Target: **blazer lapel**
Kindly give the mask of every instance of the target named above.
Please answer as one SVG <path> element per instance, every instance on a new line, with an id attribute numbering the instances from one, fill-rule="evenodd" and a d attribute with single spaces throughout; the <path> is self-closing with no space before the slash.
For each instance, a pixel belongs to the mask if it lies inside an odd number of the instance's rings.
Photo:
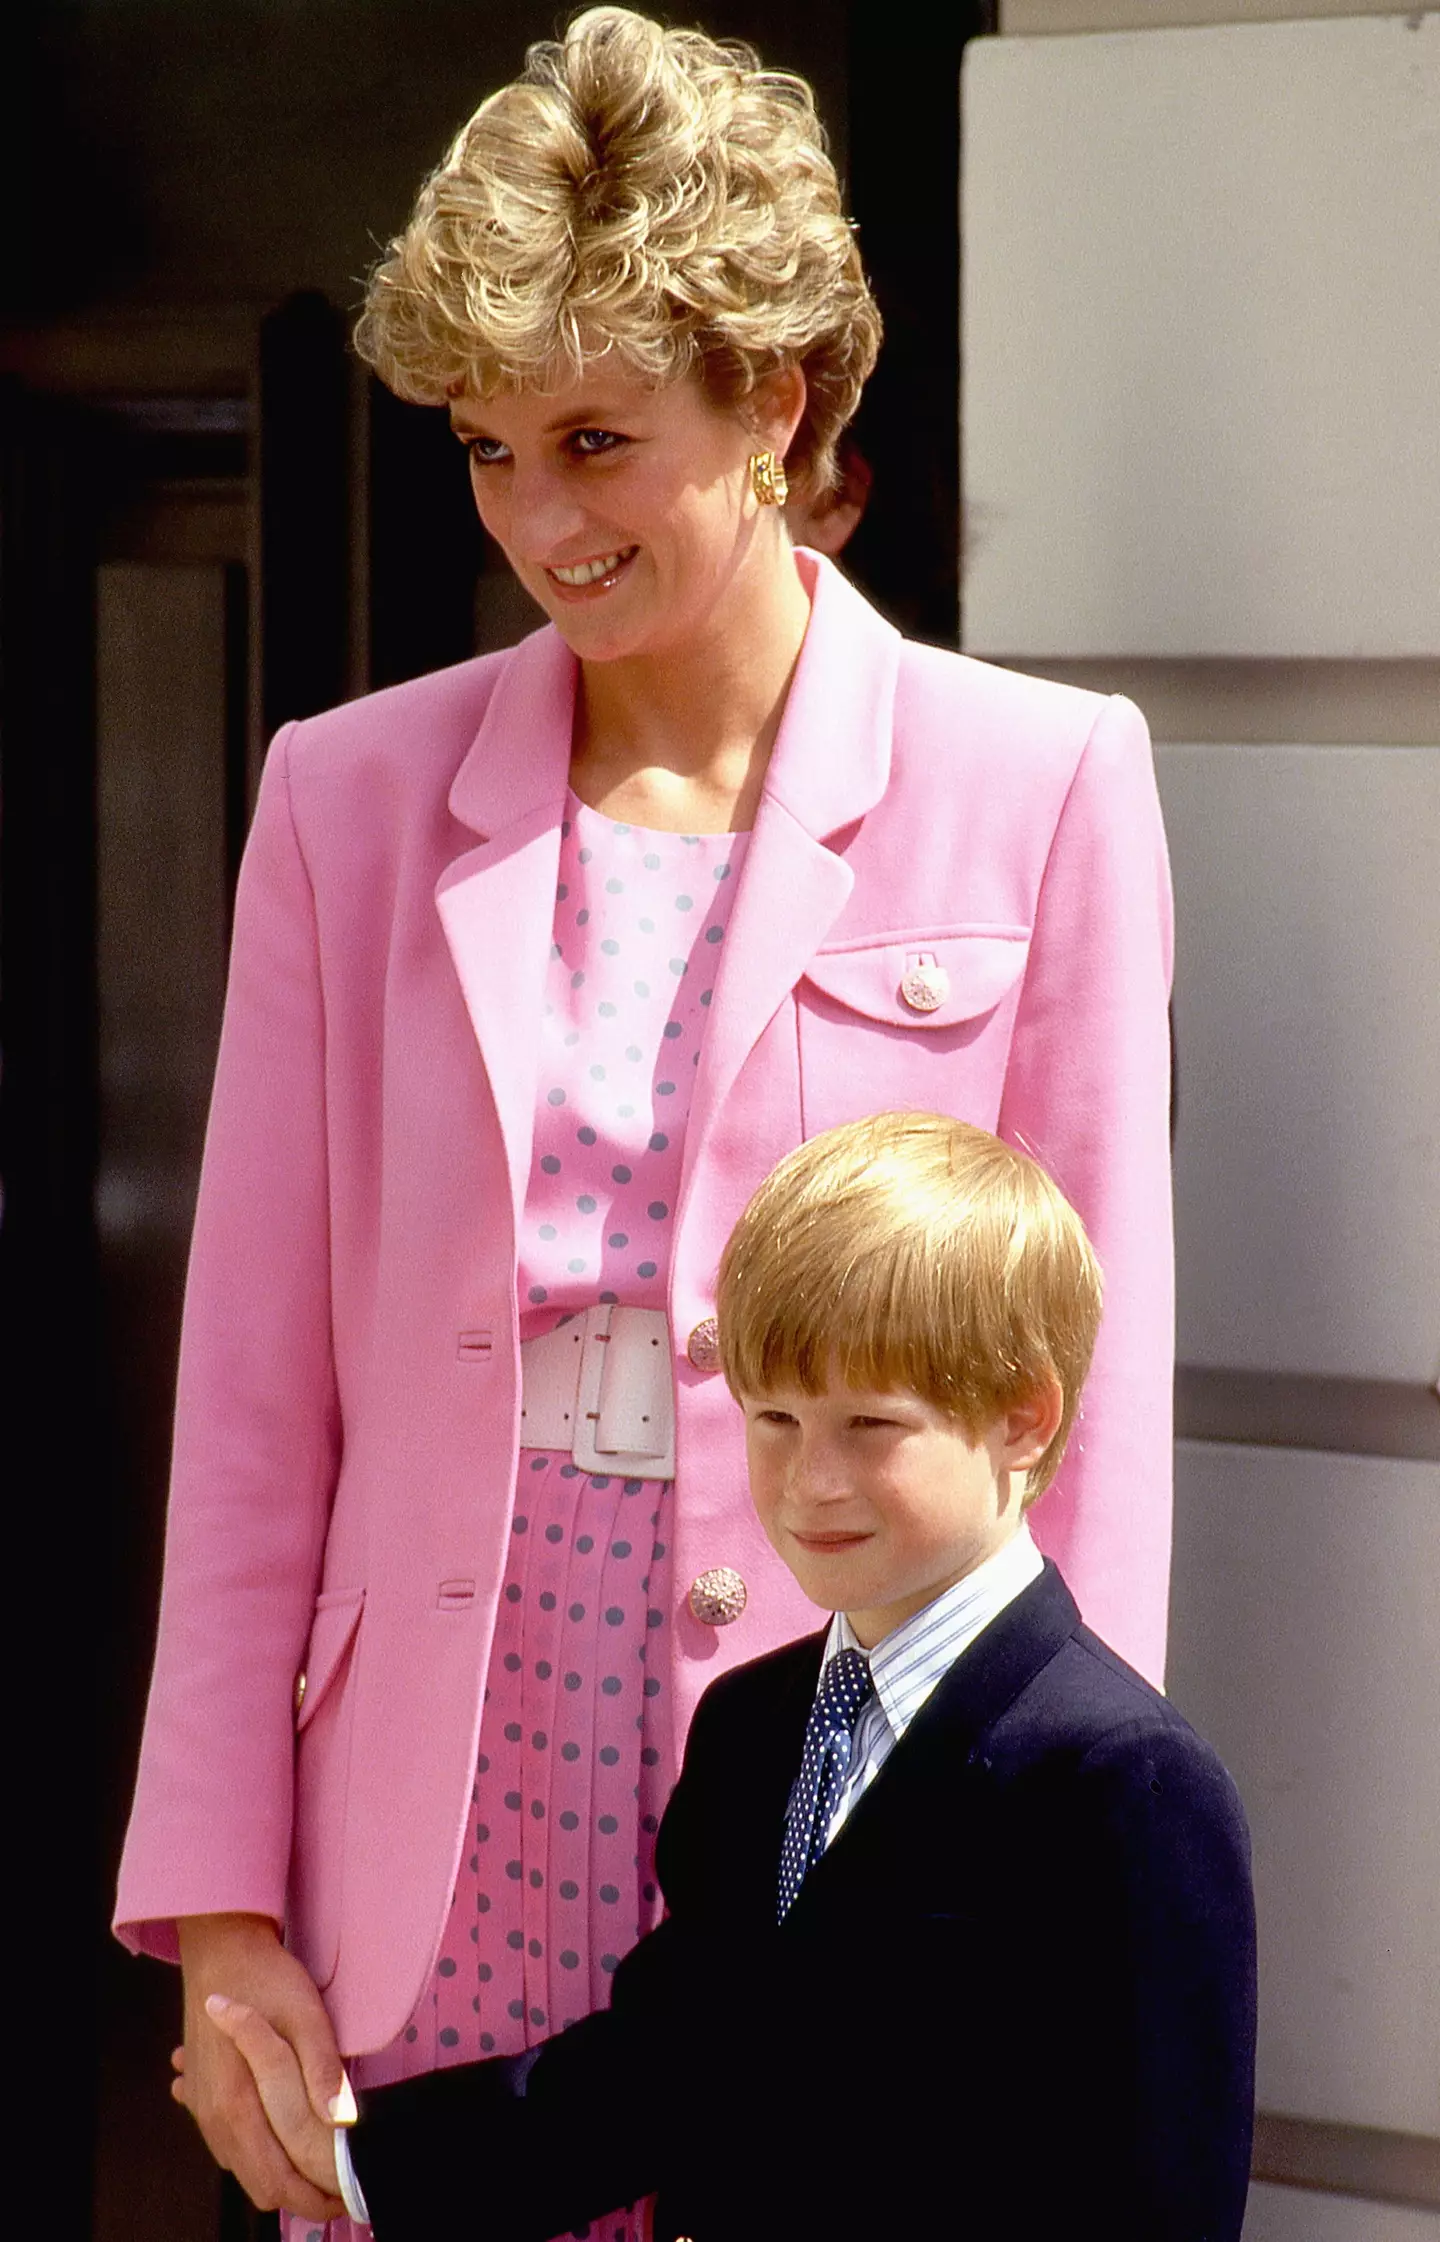
<path id="1" fill-rule="evenodd" d="M 436 905 L 500 1118 L 514 1211 L 519 1220 L 530 1167 L 544 986 L 552 936 L 561 823 L 571 750 L 576 664 L 556 632 L 546 627 L 520 643 L 506 664 L 470 750 L 456 775 L 448 800 L 452 814 L 483 838 L 449 865 L 436 885 Z"/>
<path id="2" fill-rule="evenodd" d="M 705 1141 L 744 1062 L 848 901 L 854 876 L 832 844 L 879 802 L 888 781 L 900 637 L 826 560 L 803 551 L 797 558 L 813 600 L 811 619 L 787 700 L 727 934 L 687 1125 L 681 1196 L 682 1212 Z M 436 886 L 436 904 L 499 1114 L 517 1220 L 529 1175 L 545 972 L 552 935 L 559 835 L 571 750 L 577 664 L 552 626 L 522 641 L 508 660 L 449 795 L 450 812 L 482 839 L 449 865 Z"/>
<path id="3" fill-rule="evenodd" d="M 869 1890 L 877 1865 L 897 1864 L 901 1878 L 924 1844 L 924 1830 L 955 1794 L 955 1775 L 985 1735 L 1081 1625 L 1079 1612 L 1057 1568 L 1047 1559 L 1044 1572 L 1007 1607 L 947 1671 L 848 1816 L 832 1845 L 806 1878 L 788 1921 L 800 1915 L 807 1897 L 833 1906 L 847 1881 L 859 1876 Z"/>
<path id="4" fill-rule="evenodd" d="M 734 1801 L 725 1800 L 725 1820 L 733 1827 L 736 1844 L 736 1871 L 722 1896 L 722 1905 L 732 1908 L 741 1894 L 753 1900 L 756 1924 L 768 1931 L 775 1926 L 785 1823 L 790 1796 L 800 1769 L 806 1731 L 816 1692 L 826 1634 L 825 1629 L 786 1648 L 772 1700 L 767 1704 L 763 1730 L 757 1730 L 747 1742 L 744 1808 L 737 1815 Z"/>
<path id="5" fill-rule="evenodd" d="M 717 1117 L 749 1053 L 802 974 L 850 897 L 854 874 L 832 844 L 877 804 L 888 783 L 900 637 L 830 564 L 804 551 L 797 557 L 812 598 L 812 612 L 769 767 L 717 974 L 711 1020 L 701 1050 L 687 1133 L 681 1196 L 682 1218 L 691 1180 Z"/>

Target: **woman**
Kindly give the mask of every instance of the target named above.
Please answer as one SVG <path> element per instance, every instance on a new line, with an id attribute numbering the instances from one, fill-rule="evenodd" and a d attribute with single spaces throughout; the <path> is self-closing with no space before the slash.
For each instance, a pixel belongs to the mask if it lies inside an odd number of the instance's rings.
<path id="1" fill-rule="evenodd" d="M 1028 1144 L 1080 1206 L 1108 1271 L 1107 1320 L 1074 1461 L 1038 1519 L 1092 1622 L 1151 1673 L 1161 1659 L 1168 1538 L 1169 1229 L 1166 1173 L 1168 885 L 1147 737 L 1133 708 L 904 643 L 823 559 L 791 548 L 781 510 L 787 480 L 820 493 L 878 344 L 878 326 L 806 87 L 759 71 L 752 56 L 611 8 L 590 11 L 471 120 L 372 284 L 359 347 L 402 395 L 448 405 L 484 522 L 553 623 L 520 646 L 286 729 L 271 750 L 247 857 L 187 1303 L 164 1614 L 119 1915 L 131 1942 L 185 1961 L 184 2100 L 254 2197 L 317 2220 L 337 2210 L 289 2169 L 203 1999 L 214 1990 L 253 2001 L 295 2042 L 319 2107 L 339 2088 L 337 2041 L 363 2081 L 522 2046 L 602 2001 L 615 1960 L 654 1914 L 649 1845 L 696 1697 L 716 1672 L 814 1624 L 748 1511 L 738 1422 L 717 1372 L 712 1284 L 724 1236 L 762 1174 L 802 1137 L 870 1110 L 907 1104 L 949 1110 Z"/>

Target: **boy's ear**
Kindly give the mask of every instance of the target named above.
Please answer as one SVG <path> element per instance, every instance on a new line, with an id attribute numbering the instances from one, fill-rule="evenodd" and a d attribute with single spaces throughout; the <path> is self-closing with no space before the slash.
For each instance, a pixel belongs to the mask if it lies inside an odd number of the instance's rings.
<path id="1" fill-rule="evenodd" d="M 1064 1397 L 1058 1381 L 1051 1379 L 1006 1411 L 1001 1425 L 1003 1462 L 1010 1471 L 1028 1471 L 1046 1452 L 1058 1432 L 1064 1410 Z"/>

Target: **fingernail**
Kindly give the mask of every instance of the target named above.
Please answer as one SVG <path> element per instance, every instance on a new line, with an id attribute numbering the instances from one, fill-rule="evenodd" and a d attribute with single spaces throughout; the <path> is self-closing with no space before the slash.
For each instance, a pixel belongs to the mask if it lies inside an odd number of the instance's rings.
<path id="1" fill-rule="evenodd" d="M 351 2126 L 358 2121 L 358 2110 L 351 2085 L 346 2074 L 342 2073 L 341 2090 L 333 2097 L 328 2105 L 328 2112 L 331 2122 L 337 2126 Z"/>
<path id="2" fill-rule="evenodd" d="M 205 2004 L 207 2014 L 217 2019 L 229 2009 L 232 2004 L 228 1998 L 217 1993 L 207 1997 Z"/>

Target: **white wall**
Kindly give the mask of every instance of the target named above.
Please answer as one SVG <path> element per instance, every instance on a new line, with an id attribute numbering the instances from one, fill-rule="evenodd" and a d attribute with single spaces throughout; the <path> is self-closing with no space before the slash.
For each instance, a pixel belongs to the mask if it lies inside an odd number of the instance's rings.
<path id="1" fill-rule="evenodd" d="M 1042 34 L 1049 35 L 1124 28 L 1148 29 L 1205 24 L 1370 15 L 1393 16 L 1416 12 L 1396 7 L 1393 0 L 999 0 L 999 30 L 1007 36 Z"/>
<path id="2" fill-rule="evenodd" d="M 1266 2180 L 1253 2189 L 1245 2242 L 1414 2242 L 1440 2235 L 1440 1422 L 1440 526 L 1440 79 L 1440 12 L 1229 0 L 1003 0 L 1000 40 L 971 44 L 966 70 L 964 422 L 967 645 L 1053 676 L 1131 693 L 1152 716 L 1177 892 L 1179 1352 L 1192 1392 L 1203 1383 L 1205 1435 L 1179 1441 L 1170 1688 L 1235 1769 L 1253 1826 L 1261 1939 L 1260 2105 L 1273 2114 Z M 1243 18 L 1240 30 L 1165 28 Z"/>
<path id="3" fill-rule="evenodd" d="M 963 472 L 973 531 L 963 607 L 965 644 L 973 653 L 1396 657 L 1440 654 L 1440 417 L 1433 408 L 1440 357 L 1440 11 L 1428 16 L 1266 23 L 972 43 L 964 69 Z"/>
<path id="4" fill-rule="evenodd" d="M 1240 1786 L 1252 1827 L 1262 1982 L 1258 2083 L 1260 2106 L 1313 2120 L 1413 2133 L 1440 2131 L 1440 1880 L 1435 1871 L 1440 1812 L 1440 1757 L 1434 1743 L 1440 1672 L 1434 1616 L 1440 1569 L 1440 1490 L 1435 1467 L 1418 1462 L 1182 1441 L 1177 1449 L 1177 1594 L 1169 1685 L 1174 1701 L 1215 1743 Z"/>
<path id="5" fill-rule="evenodd" d="M 1379 2202 L 1261 2183 L 1252 2186 L 1243 2242 L 1435 2242 L 1440 2230 L 1440 2214 L 1423 2208 Z"/>
<path id="6" fill-rule="evenodd" d="M 1156 754 L 1176 883 L 1177 1243 L 1182 1271 L 1177 1349 L 1185 1364 L 1433 1384 L 1440 1371 L 1440 756 L 1433 747 L 1162 744 Z"/>

